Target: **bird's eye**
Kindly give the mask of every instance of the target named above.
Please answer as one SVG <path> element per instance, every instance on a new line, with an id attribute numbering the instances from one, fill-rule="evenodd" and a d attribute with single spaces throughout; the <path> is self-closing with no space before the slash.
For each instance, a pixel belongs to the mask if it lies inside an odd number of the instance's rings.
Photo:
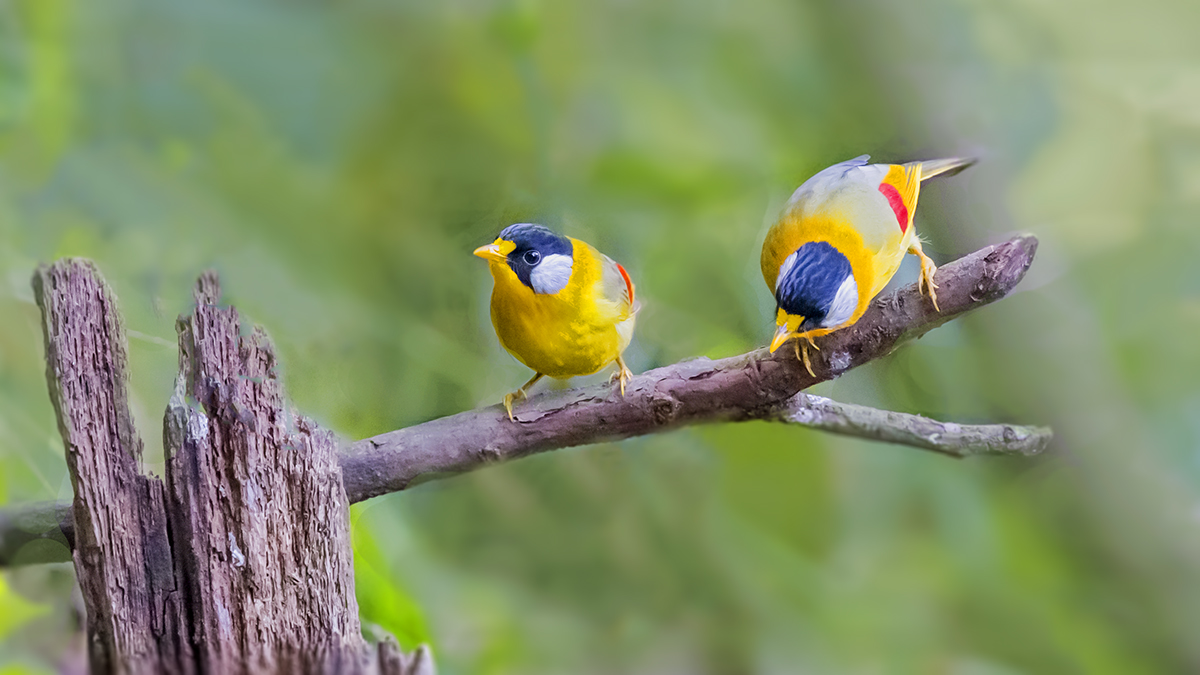
<path id="1" fill-rule="evenodd" d="M 540 253 L 535 250 L 530 250 L 525 253 L 523 257 L 524 260 L 528 265 L 533 266 L 537 264 L 540 260 Z"/>

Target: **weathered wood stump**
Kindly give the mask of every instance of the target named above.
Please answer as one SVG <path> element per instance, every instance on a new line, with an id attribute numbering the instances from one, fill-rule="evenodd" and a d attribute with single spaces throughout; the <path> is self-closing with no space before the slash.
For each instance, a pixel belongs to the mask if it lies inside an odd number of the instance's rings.
<path id="1" fill-rule="evenodd" d="M 370 647 L 362 635 L 355 596 L 348 508 L 334 436 L 288 408 L 276 371 L 273 349 L 261 329 L 244 330 L 235 308 L 219 306 L 220 290 L 215 274 L 204 274 L 196 285 L 194 312 L 179 319 L 180 371 L 165 419 L 166 482 L 139 472 L 143 445 L 128 408 L 126 339 L 113 295 L 92 265 L 85 260 L 64 260 L 36 271 L 33 288 L 43 314 L 49 387 L 63 437 L 73 487 L 74 561 L 86 608 L 89 663 L 94 673 L 433 673 L 427 648 L 405 656 L 391 639 Z"/>

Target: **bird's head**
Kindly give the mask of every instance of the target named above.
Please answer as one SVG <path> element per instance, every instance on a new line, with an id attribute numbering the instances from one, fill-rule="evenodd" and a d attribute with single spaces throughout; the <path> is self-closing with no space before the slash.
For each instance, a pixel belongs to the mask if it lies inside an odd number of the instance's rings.
<path id="1" fill-rule="evenodd" d="M 574 259 L 573 243 L 569 238 L 557 234 L 542 225 L 522 223 L 512 225 L 501 231 L 497 239 L 491 244 L 477 248 L 473 254 L 489 261 L 494 273 L 509 271 L 536 294 L 553 294 L 562 290 L 570 280 Z"/>
<path id="2" fill-rule="evenodd" d="M 821 328 L 833 328 L 852 318 L 858 304 L 858 288 L 848 259 L 829 242 L 817 241 L 804 244 L 786 258 L 780 267 L 776 282 L 775 295 L 777 302 L 776 331 L 770 346 L 772 353 L 789 339 L 810 330 Z"/>

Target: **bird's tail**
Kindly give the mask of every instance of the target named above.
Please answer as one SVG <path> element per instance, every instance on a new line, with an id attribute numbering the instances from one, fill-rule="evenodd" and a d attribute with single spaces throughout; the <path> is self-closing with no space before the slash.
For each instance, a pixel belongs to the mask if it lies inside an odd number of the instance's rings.
<path id="1" fill-rule="evenodd" d="M 973 158 L 947 158 L 945 159 L 929 160 L 909 163 L 909 166 L 918 165 L 920 170 L 920 180 L 923 182 L 931 178 L 942 175 L 951 176 L 956 174 L 976 163 L 977 159 Z"/>

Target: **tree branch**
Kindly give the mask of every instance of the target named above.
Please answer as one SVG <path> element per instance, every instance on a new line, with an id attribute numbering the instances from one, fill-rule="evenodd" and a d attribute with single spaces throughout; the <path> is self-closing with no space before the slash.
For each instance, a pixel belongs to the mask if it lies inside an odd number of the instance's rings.
<path id="1" fill-rule="evenodd" d="M 517 404 L 512 423 L 499 405 L 465 412 L 362 440 L 344 447 L 340 457 L 344 488 L 351 503 L 497 463 L 546 451 L 627 438 L 701 423 L 768 420 L 799 424 L 843 434 L 918 447 L 958 457 L 974 455 L 1032 455 L 1045 448 L 1051 437 L 1048 429 L 1000 425 L 971 426 L 942 423 L 911 415 L 881 411 L 797 394 L 807 388 L 886 354 L 954 318 L 1007 296 L 1022 279 L 1036 252 L 1037 239 L 1027 235 L 985 248 L 940 268 L 935 278 L 941 313 L 912 284 L 876 300 L 856 325 L 816 340 L 820 351 L 810 351 L 815 377 L 807 373 L 788 346 L 771 355 L 764 349 L 720 360 L 692 359 L 634 376 L 623 398 L 611 386 L 601 385 L 546 393 Z M 12 563 L 9 541 L 52 538 L 53 533 L 14 531 L 7 525 L 39 514 L 48 523 L 58 507 L 42 504 L 15 510 L 19 517 L 0 515 L 0 565 Z"/>
<path id="2" fill-rule="evenodd" d="M 1050 428 L 1000 424 L 980 425 L 964 425 L 934 420 L 917 415 L 881 410 L 865 406 L 837 402 L 827 398 L 799 393 L 773 411 L 769 419 L 783 423 L 800 425 L 842 435 L 899 444 L 932 451 L 957 458 L 979 455 L 1012 455 L 1031 456 L 1042 452 L 1053 438 Z"/>

